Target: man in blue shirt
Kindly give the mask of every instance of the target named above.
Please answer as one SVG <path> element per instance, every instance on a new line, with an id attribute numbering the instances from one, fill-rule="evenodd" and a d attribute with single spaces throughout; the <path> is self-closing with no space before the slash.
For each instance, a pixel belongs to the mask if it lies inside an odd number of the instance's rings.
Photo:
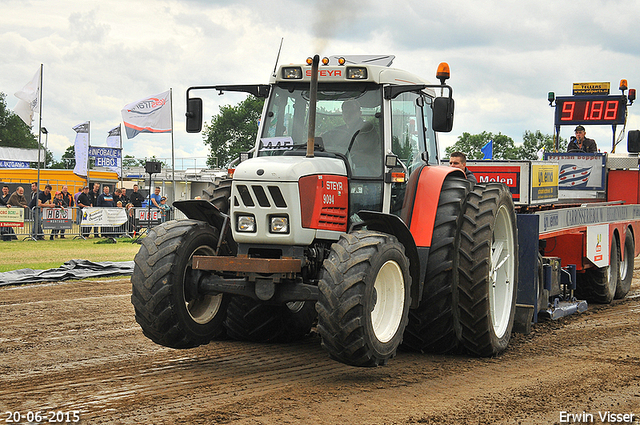
<path id="1" fill-rule="evenodd" d="M 155 189 L 154 194 L 150 194 L 151 207 L 154 208 L 160 208 L 161 198 L 162 198 L 160 194 L 160 187 L 155 187 Z"/>

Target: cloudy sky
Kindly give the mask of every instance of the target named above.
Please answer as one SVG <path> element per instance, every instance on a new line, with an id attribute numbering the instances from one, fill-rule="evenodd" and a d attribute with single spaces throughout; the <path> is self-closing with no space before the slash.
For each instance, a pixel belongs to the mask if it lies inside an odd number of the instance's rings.
<path id="1" fill-rule="evenodd" d="M 176 168 L 203 166 L 207 153 L 200 134 L 187 134 L 184 129 L 185 90 L 193 85 L 266 83 L 274 67 L 280 40 L 284 39 L 279 63 L 300 63 L 310 55 L 391 54 L 396 56 L 393 66 L 408 70 L 435 82 L 436 65 L 443 61 L 450 63 L 456 108 L 454 131 L 440 136 L 441 147 L 454 143 L 462 133 L 501 132 L 520 144 L 524 130 L 553 133 L 553 110 L 546 101 L 548 91 L 570 96 L 573 82 L 611 82 L 612 94 L 619 94 L 618 83 L 624 77 L 631 87 L 640 87 L 640 36 L 636 17 L 640 16 L 640 1 L 521 0 L 517 1 L 454 0 L 444 1 L 406 0 L 296 0 L 265 1 L 259 0 L 130 0 L 126 1 L 0 0 L 3 9 L 0 15 L 0 90 L 6 94 L 9 109 L 18 103 L 14 93 L 30 81 L 40 65 L 44 63 L 43 108 L 42 125 L 49 130 L 48 145 L 57 161 L 76 137 L 72 127 L 85 121 L 91 121 L 91 145 L 105 146 L 108 131 L 122 121 L 120 111 L 125 104 L 172 88 Z M 171 158 L 171 136 L 142 134 L 131 140 L 124 139 L 124 154 L 143 157 Z M 209 121 L 220 105 L 237 103 L 245 97 L 237 94 L 220 95 L 204 93 L 205 119 Z M 612 132 L 610 126 L 587 127 L 587 137 L 594 137 L 603 151 L 611 150 Z M 640 105 L 630 107 L 627 129 L 640 129 Z M 561 134 L 565 139 L 572 135 L 572 129 L 564 128 Z M 617 151 L 626 151 L 626 139 Z"/>

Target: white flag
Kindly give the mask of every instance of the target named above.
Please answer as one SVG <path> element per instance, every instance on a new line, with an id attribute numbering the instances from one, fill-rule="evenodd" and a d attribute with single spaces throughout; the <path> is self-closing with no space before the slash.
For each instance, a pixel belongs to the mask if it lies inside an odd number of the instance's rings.
<path id="1" fill-rule="evenodd" d="M 108 136 L 106 142 L 108 147 L 117 148 L 122 149 L 121 136 L 121 124 L 109 131 Z M 117 173 L 118 177 L 121 177 L 121 173 L 122 155 L 117 160 L 117 167 L 109 167 L 110 170 Z"/>
<path id="2" fill-rule="evenodd" d="M 75 162 L 74 173 L 79 176 L 86 177 L 88 169 L 87 170 L 89 143 L 89 121 L 75 126 L 72 128 L 77 132 L 74 145 L 75 155 Z"/>
<path id="3" fill-rule="evenodd" d="M 125 106 L 121 111 L 128 139 L 130 139 L 141 133 L 169 133 L 172 131 L 171 112 L 171 105 L 170 90 L 166 92 L 131 103 Z"/>
<path id="4" fill-rule="evenodd" d="M 19 99 L 18 103 L 14 109 L 14 112 L 29 126 L 31 126 L 33 115 L 39 108 L 40 90 L 41 68 L 39 68 L 32 80 L 19 91 L 14 94 Z"/>

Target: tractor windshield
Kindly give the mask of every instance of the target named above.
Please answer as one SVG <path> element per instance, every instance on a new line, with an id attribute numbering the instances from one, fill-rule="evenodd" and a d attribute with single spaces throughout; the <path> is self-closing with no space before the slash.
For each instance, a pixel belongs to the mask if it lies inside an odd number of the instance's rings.
<path id="1" fill-rule="evenodd" d="M 382 119 L 381 108 L 382 94 L 380 86 L 372 84 L 344 84 L 326 85 L 320 84 L 318 88 L 315 134 L 315 151 L 332 153 L 347 158 L 353 177 L 360 178 L 382 178 L 383 167 L 382 130 Z M 261 136 L 258 156 L 281 155 L 289 155 L 296 151 L 305 149 L 308 135 L 309 87 L 305 84 L 280 84 L 273 89 Z"/>

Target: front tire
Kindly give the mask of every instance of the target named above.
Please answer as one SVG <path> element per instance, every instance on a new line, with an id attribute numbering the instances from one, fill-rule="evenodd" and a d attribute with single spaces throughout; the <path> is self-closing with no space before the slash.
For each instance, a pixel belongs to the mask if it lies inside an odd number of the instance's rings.
<path id="1" fill-rule="evenodd" d="M 322 338 L 322 345 L 333 359 L 349 365 L 371 367 L 383 365 L 395 355 L 408 321 L 408 314 L 411 301 L 410 297 L 411 279 L 409 272 L 409 261 L 405 254 L 403 245 L 393 236 L 371 231 L 358 231 L 341 236 L 338 242 L 333 244 L 330 255 L 324 262 L 319 283 L 320 296 L 316 306 L 318 313 L 318 331 Z"/>
<path id="2" fill-rule="evenodd" d="M 459 283 L 459 303 L 463 345 L 469 351 L 481 356 L 490 356 L 498 354 L 508 346 L 514 321 L 517 290 L 518 262 L 518 252 L 516 218 L 511 194 L 503 184 L 476 185 L 469 195 L 461 228 Z"/>
<path id="3" fill-rule="evenodd" d="M 213 255 L 218 242 L 219 233 L 217 229 L 203 222 L 192 220 L 179 220 L 164 223 L 151 229 L 147 237 L 142 240 L 142 245 L 134 260 L 135 264 L 131 280 L 132 284 L 132 293 L 131 300 L 135 310 L 135 317 L 147 337 L 158 344 L 174 348 L 190 348 L 206 344 L 223 333 L 224 329 L 222 324 L 226 314 L 226 308 L 231 296 L 224 294 L 199 294 L 197 286 L 204 272 L 192 269 L 192 256 L 197 255 Z"/>

